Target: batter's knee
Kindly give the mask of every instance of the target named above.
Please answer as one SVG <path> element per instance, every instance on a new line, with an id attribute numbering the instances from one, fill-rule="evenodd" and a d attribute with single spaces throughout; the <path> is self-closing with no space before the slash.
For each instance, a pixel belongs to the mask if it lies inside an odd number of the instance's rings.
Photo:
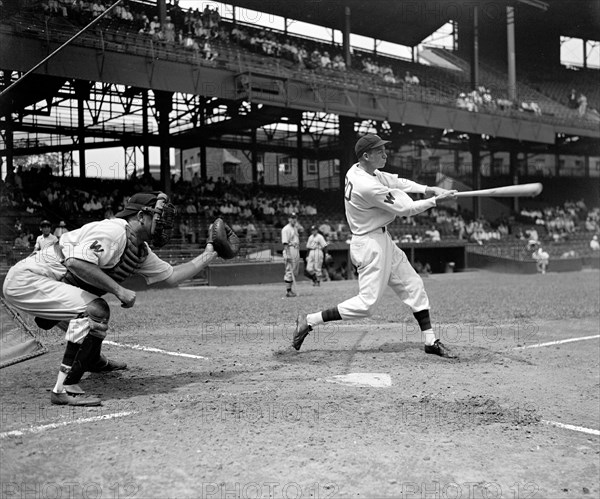
<path id="1" fill-rule="evenodd" d="M 108 324 L 110 317 L 110 309 L 108 304 L 103 298 L 97 298 L 90 302 L 87 306 L 86 314 L 88 317 L 90 324 L 90 334 L 102 338 L 106 336 L 108 328 Z"/>

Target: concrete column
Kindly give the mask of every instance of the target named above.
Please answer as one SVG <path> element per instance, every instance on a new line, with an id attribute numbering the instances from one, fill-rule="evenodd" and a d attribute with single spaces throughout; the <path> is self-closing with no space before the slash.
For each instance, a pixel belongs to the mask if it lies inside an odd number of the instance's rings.
<path id="1" fill-rule="evenodd" d="M 78 132 L 78 144 L 79 162 L 80 178 L 86 178 L 86 161 L 85 134 L 84 105 L 86 100 L 89 99 L 89 94 L 90 86 L 89 82 L 81 81 L 75 81 L 75 92 L 77 100 L 77 114 L 78 118 L 77 122 Z"/>
<path id="2" fill-rule="evenodd" d="M 356 161 L 356 157 L 354 153 L 354 148 L 357 138 L 354 129 L 354 120 L 348 117 L 340 116 L 339 119 L 339 137 L 341 150 L 339 155 L 340 167 L 339 175 L 340 175 L 339 184 L 341 189 L 344 189 L 345 177 L 348 170 Z"/>
<path id="3" fill-rule="evenodd" d="M 252 182 L 257 185 L 258 182 L 258 169 L 257 146 L 257 129 L 253 127 L 252 131 L 251 142 L 251 156 Z"/>
<path id="4" fill-rule="evenodd" d="M 304 186 L 303 155 L 303 140 L 302 129 L 301 125 L 302 119 L 302 113 L 299 113 L 297 121 L 297 158 L 298 180 L 298 189 L 302 190 Z"/>
<path id="5" fill-rule="evenodd" d="M 507 48 L 508 70 L 508 95 L 510 100 L 514 102 L 517 98 L 516 91 L 516 66 L 515 43 L 515 21 L 514 6 L 507 6 Z"/>
<path id="6" fill-rule="evenodd" d="M 351 64 L 350 38 L 351 26 L 351 10 L 349 6 L 344 6 L 344 17 L 343 40 L 343 44 L 344 58 L 347 68 L 350 68 Z"/>
<path id="7" fill-rule="evenodd" d="M 160 147 L 160 182 L 161 188 L 167 195 L 171 196 L 170 149 L 170 140 L 169 131 L 170 127 L 169 118 L 169 114 L 172 109 L 172 92 L 160 91 L 154 91 L 156 107 L 158 112 L 158 127 Z"/>
<path id="8" fill-rule="evenodd" d="M 479 9 L 476 4 L 473 9 L 473 33 L 472 48 L 471 71 L 471 85 L 473 90 L 479 86 L 479 21 L 478 17 Z"/>
<path id="9" fill-rule="evenodd" d="M 142 130 L 143 139 L 143 172 L 146 176 L 150 175 L 149 131 L 148 110 L 149 105 L 148 90 L 144 89 L 142 92 L 142 106 L 143 104 L 142 114 L 143 132 Z"/>
<path id="10" fill-rule="evenodd" d="M 477 134 L 471 134 L 469 140 L 469 144 L 472 161 L 472 189 L 475 190 L 481 189 L 481 157 L 480 153 L 481 147 L 481 136 Z M 475 219 L 481 215 L 481 199 L 478 197 L 473 197 L 473 206 L 472 208 Z"/>

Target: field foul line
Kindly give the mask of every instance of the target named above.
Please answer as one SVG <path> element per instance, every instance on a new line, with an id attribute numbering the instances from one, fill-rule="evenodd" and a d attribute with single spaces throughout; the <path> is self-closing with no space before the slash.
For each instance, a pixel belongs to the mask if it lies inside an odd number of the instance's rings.
<path id="1" fill-rule="evenodd" d="M 21 436 L 27 433 L 39 433 L 46 430 L 67 426 L 73 424 L 80 424 L 104 420 L 108 420 L 136 414 L 140 411 L 127 411 L 125 412 L 115 413 L 85 418 L 81 418 L 76 420 L 57 423 L 53 423 L 20 430 L 14 430 L 0 433 L 0 438 L 4 438 L 12 436 Z"/>
<path id="2" fill-rule="evenodd" d="M 593 435 L 600 436 L 600 431 L 583 427 L 552 421 L 542 420 L 543 423 L 561 428 L 567 429 Z"/>
<path id="3" fill-rule="evenodd" d="M 513 348 L 516 350 L 542 347 L 556 345 L 565 343 L 581 341 L 595 339 L 600 338 L 600 335 L 594 335 L 592 336 L 588 336 L 584 337 L 567 339 L 543 343 L 536 344 L 532 345 L 517 347 Z"/>
<path id="4" fill-rule="evenodd" d="M 135 345 L 129 344 L 124 344 L 106 340 L 102 343 L 106 344 L 124 348 L 128 348 L 138 350 L 155 353 L 159 353 L 173 356 L 189 358 L 197 359 L 208 360 L 208 358 L 203 356 L 196 355 L 177 352 L 168 351 L 157 348 L 151 347 L 147 347 L 142 345 L 136 344 Z"/>

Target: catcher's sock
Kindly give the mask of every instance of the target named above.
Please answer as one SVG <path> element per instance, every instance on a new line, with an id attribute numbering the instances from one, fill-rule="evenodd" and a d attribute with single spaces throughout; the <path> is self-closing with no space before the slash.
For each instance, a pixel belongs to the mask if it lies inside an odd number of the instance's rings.
<path id="1" fill-rule="evenodd" d="M 54 385 L 53 391 L 56 393 L 60 393 L 64 391 L 63 384 L 66 378 L 70 371 L 77 353 L 80 349 L 80 345 L 76 343 L 68 341 L 66 346 L 65 351 L 55 386 Z"/>
<path id="2" fill-rule="evenodd" d="M 61 364 L 56 383 L 52 391 L 56 393 L 61 393 L 65 391 L 63 385 L 64 382 L 67 376 L 70 371 L 70 366 L 66 366 L 63 364 Z"/>

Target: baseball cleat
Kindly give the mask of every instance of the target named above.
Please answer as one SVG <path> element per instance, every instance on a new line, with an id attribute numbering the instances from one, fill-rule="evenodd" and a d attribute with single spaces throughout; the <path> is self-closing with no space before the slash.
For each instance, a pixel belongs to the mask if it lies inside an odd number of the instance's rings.
<path id="1" fill-rule="evenodd" d="M 287 297 L 295 297 L 298 295 L 292 291 L 287 291 L 286 296 Z"/>
<path id="2" fill-rule="evenodd" d="M 94 373 L 103 372 L 109 372 L 117 370 L 123 370 L 127 368 L 127 364 L 126 363 L 108 359 L 102 355 L 101 356 L 100 361 L 94 366 L 89 369 L 90 372 L 96 372 Z"/>
<path id="3" fill-rule="evenodd" d="M 441 357 L 448 358 L 457 358 L 448 347 L 441 343 L 438 338 L 433 345 L 425 345 L 424 347 L 425 353 L 437 355 Z"/>
<path id="4" fill-rule="evenodd" d="M 85 397 L 78 397 L 69 395 L 65 392 L 59 393 L 51 392 L 51 403 L 55 405 L 83 406 L 101 406 L 101 401 L 99 398 Z"/>
<path id="5" fill-rule="evenodd" d="M 64 384 L 63 387 L 68 395 L 81 395 L 85 394 L 85 391 L 81 388 L 79 384 L 75 384 L 69 385 Z"/>
<path id="6" fill-rule="evenodd" d="M 296 323 L 296 327 L 293 339 L 293 345 L 294 349 L 299 350 L 301 347 L 303 342 L 308 335 L 312 328 L 306 321 L 306 317 L 303 315 L 298 315 Z"/>

